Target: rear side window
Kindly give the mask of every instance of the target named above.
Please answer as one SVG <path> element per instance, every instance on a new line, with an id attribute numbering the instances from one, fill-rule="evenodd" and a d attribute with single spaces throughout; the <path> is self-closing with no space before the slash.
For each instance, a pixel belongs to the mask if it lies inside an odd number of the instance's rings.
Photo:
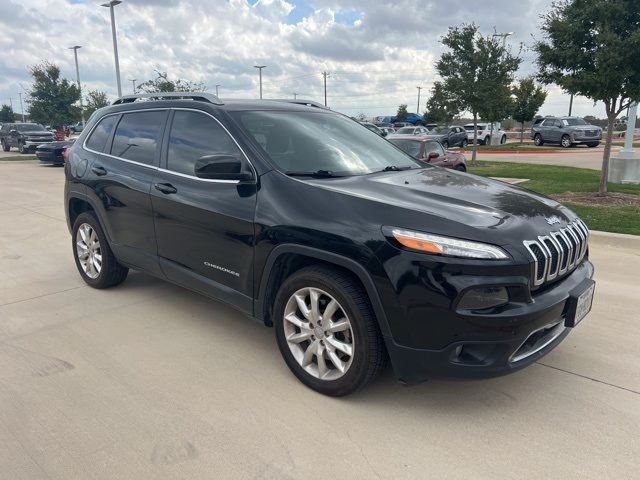
<path id="1" fill-rule="evenodd" d="M 217 121 L 205 114 L 189 111 L 175 111 L 172 124 L 169 140 L 167 162 L 167 168 L 178 173 L 195 176 L 195 166 L 198 159 L 207 155 L 217 155 L 221 154 L 241 157 L 241 152 L 233 140 Z"/>
<path id="2" fill-rule="evenodd" d="M 87 148 L 99 152 L 103 152 L 107 141 L 117 119 L 117 115 L 110 115 L 112 116 L 107 116 L 100 120 L 89 136 L 86 142 Z"/>
<path id="3" fill-rule="evenodd" d="M 166 113 L 165 111 L 150 111 L 146 112 L 125 113 L 119 123 L 115 131 L 113 143 L 111 149 L 111 154 L 118 157 L 148 165 L 153 165 L 157 148 L 160 140 L 161 130 Z"/>

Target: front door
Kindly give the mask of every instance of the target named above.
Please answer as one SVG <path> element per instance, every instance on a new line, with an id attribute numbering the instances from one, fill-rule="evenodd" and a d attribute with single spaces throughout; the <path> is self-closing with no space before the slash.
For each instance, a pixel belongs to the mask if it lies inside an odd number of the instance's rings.
<path id="1" fill-rule="evenodd" d="M 232 304 L 248 313 L 252 312 L 253 282 L 254 216 L 256 201 L 256 186 L 227 180 L 209 180 L 196 177 L 195 166 L 198 159 L 208 155 L 231 155 L 247 160 L 240 148 L 222 125 L 210 114 L 193 109 L 174 109 L 170 119 L 170 129 L 164 144 L 163 165 L 153 183 L 151 196 L 155 219 L 156 235 L 161 268 L 170 280 Z"/>
<path id="2" fill-rule="evenodd" d="M 425 142 L 424 150 L 423 154 L 425 161 L 432 165 L 445 166 L 446 160 L 446 155 L 445 151 L 440 143 L 434 141 Z M 434 158 L 429 158 L 429 156 L 432 152 L 438 154 L 438 156 Z"/>

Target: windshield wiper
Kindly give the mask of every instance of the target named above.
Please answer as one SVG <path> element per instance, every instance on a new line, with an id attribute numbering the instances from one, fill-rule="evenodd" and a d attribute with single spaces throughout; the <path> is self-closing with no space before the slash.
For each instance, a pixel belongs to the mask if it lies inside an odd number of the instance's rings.
<path id="1" fill-rule="evenodd" d="M 389 165 L 380 170 L 380 171 L 384 172 L 393 171 L 400 171 L 407 170 L 412 168 L 412 166 L 402 166 L 402 167 L 395 165 Z"/>
<path id="2" fill-rule="evenodd" d="M 320 178 L 332 178 L 341 176 L 342 175 L 337 175 L 333 172 L 328 170 L 318 170 L 314 171 L 285 171 L 285 174 L 291 176 L 306 176 Z"/>

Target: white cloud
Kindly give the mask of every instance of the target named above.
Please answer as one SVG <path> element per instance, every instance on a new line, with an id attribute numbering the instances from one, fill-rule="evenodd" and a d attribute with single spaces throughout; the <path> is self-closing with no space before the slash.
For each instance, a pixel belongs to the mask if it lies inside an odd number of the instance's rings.
<path id="1" fill-rule="evenodd" d="M 473 20 L 487 33 L 497 30 L 517 32 L 511 39 L 516 47 L 519 42 L 531 43 L 540 12 L 544 12 L 551 0 L 530 0 L 526 2 L 490 0 L 488 9 L 470 12 L 467 0 L 395 0 L 388 3 L 350 0 L 240 0 L 218 1 L 184 0 L 126 0 L 115 9 L 123 93 L 131 92 L 130 77 L 140 82 L 153 77 L 154 68 L 168 71 L 170 76 L 204 82 L 211 91 L 220 83 L 222 97 L 257 97 L 259 76 L 252 66 L 257 62 L 264 64 L 264 94 L 268 97 L 292 97 L 294 93 L 322 101 L 323 89 L 321 71 L 329 71 L 328 94 L 330 106 L 349 114 L 364 112 L 371 115 L 394 113 L 400 103 L 407 103 L 411 111 L 415 110 L 418 84 L 423 86 L 421 101 L 422 110 L 435 75 L 433 66 L 442 51 L 438 39 L 450 25 Z M 28 67 L 46 59 L 59 64 L 65 77 L 75 79 L 74 54 L 65 47 L 76 44 L 84 46 L 79 51 L 80 72 L 83 88 L 104 90 L 114 99 L 116 92 L 109 12 L 97 2 L 66 3 L 61 0 L 5 0 L 0 19 L 0 103 L 7 103 L 10 96 L 17 111 L 18 92 L 30 82 Z M 541 114 L 562 114 L 568 110 L 568 96 L 553 90 Z M 603 109 L 586 99 L 576 98 L 573 113 L 603 115 Z M 289 17 L 302 3 L 309 7 L 305 19 L 287 24 Z M 523 75 L 534 71 L 532 55 L 527 53 L 522 68 Z M 338 15 L 357 12 L 350 22 L 337 21 Z"/>

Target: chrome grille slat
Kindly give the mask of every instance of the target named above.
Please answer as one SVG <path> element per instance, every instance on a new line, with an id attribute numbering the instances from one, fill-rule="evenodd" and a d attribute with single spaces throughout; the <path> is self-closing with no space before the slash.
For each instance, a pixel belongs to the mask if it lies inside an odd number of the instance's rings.
<path id="1" fill-rule="evenodd" d="M 533 286 L 538 287 L 546 282 L 563 276 L 571 271 L 580 264 L 587 252 L 589 232 L 584 222 L 578 219 L 562 228 L 533 240 L 524 240 L 523 244 L 533 259 Z"/>

